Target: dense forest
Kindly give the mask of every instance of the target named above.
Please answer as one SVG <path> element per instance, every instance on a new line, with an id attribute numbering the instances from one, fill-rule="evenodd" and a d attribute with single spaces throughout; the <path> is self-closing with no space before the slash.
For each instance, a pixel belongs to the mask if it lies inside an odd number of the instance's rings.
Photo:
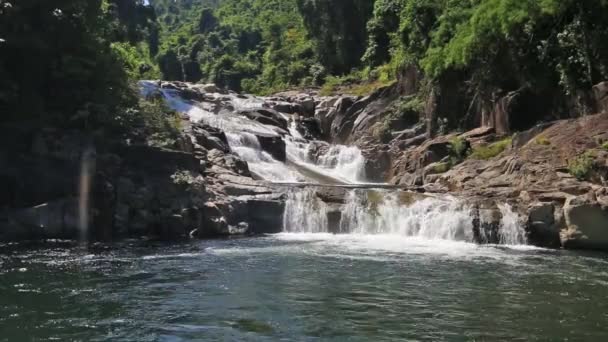
<path id="1" fill-rule="evenodd" d="M 591 112 L 589 91 L 592 85 L 608 77 L 608 48 L 604 43 L 608 37 L 608 1 L 542 0 L 177 0 L 64 0 L 51 2 L 32 0 L 0 0 L 0 103 L 4 120 L 57 116 L 63 120 L 67 114 L 75 122 L 116 122 L 125 120 L 122 109 L 137 106 L 130 81 L 149 78 L 213 83 L 239 91 L 266 94 L 294 87 L 322 86 L 325 93 L 358 84 L 354 92 L 368 92 L 414 74 L 418 80 L 412 94 L 420 104 L 432 95 L 454 93 L 459 98 L 447 102 L 451 126 L 465 125 L 469 109 L 490 107 L 501 97 L 514 92 L 526 94 L 540 106 L 549 107 L 552 116 Z"/>

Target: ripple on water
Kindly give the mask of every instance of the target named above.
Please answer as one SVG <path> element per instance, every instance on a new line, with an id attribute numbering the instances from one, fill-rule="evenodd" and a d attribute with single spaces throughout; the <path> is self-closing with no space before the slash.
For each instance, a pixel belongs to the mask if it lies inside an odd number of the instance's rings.
<path id="1" fill-rule="evenodd" d="M 8 254 L 1 257 L 3 275 L 0 284 L 0 338 L 19 341 L 52 337 L 62 340 L 150 340 L 184 341 L 197 340 L 371 340 L 375 341 L 426 340 L 606 340 L 608 303 L 604 299 L 608 282 L 606 256 L 503 246 L 480 246 L 464 243 L 415 239 L 385 235 L 371 236 L 315 234 L 281 234 L 257 239 L 203 241 L 190 244 L 118 248 L 95 253 L 74 250 L 40 249 Z M 25 267 L 28 272 L 17 272 Z"/>

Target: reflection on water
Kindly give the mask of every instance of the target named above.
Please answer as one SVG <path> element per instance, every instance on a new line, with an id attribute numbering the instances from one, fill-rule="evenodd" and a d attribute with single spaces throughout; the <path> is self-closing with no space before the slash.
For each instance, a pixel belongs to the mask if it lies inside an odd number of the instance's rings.
<path id="1" fill-rule="evenodd" d="M 608 335 L 608 303 L 604 300 L 608 289 L 608 258 L 601 254 L 579 254 L 526 247 L 478 246 L 464 242 L 435 240 L 389 235 L 282 234 L 265 238 L 195 242 L 186 244 L 146 246 L 138 243 L 91 251 L 54 244 L 42 248 L 0 245 L 0 341 L 51 340 L 124 341 L 293 340 L 353 341 L 450 340 L 604 340 Z"/>

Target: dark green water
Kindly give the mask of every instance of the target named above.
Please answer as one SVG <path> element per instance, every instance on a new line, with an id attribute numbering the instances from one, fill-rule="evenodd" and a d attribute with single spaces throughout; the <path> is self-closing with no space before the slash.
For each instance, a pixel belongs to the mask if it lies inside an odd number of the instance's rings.
<path id="1" fill-rule="evenodd" d="M 265 238 L 199 242 L 164 246 L 143 246 L 139 242 L 101 250 L 84 250 L 55 244 L 42 247 L 0 246 L 0 341 L 299 341 L 495 341 L 499 340 L 542 341 L 608 341 L 608 258 L 601 254 L 582 254 L 526 248 L 481 247 L 464 243 L 419 240 L 387 236 L 282 235 Z"/>

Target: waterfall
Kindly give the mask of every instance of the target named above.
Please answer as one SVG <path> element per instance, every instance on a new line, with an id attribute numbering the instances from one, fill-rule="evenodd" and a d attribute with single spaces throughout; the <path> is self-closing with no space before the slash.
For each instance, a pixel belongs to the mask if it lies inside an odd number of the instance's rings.
<path id="1" fill-rule="evenodd" d="M 326 153 L 319 156 L 319 160 L 315 160 L 310 156 L 313 142 L 307 141 L 297 129 L 297 123 L 290 115 L 282 114 L 283 118 L 291 121 L 287 132 L 273 126 L 260 123 L 238 114 L 238 110 L 252 110 L 263 108 L 265 100 L 254 96 L 245 97 L 233 94 L 223 94 L 207 93 L 206 96 L 213 100 L 209 102 L 198 102 L 182 98 L 178 89 L 161 88 L 157 81 L 139 81 L 142 96 L 149 97 L 156 92 L 161 95 L 168 106 L 175 111 L 186 114 L 194 122 L 203 122 L 208 125 L 220 129 L 225 132 L 232 151 L 249 164 L 250 170 L 262 179 L 272 182 L 280 183 L 303 182 L 343 184 L 361 183 L 365 177 L 364 168 L 365 160 L 359 148 L 338 145 L 329 147 Z M 264 151 L 260 145 L 256 135 L 281 137 L 285 140 L 288 160 L 288 165 L 276 160 L 268 153 Z M 224 107 L 216 114 L 217 108 L 213 108 L 213 102 L 225 102 Z"/>
<path id="2" fill-rule="evenodd" d="M 299 190 L 295 189 L 289 193 L 284 221 L 284 232 L 301 233 L 337 232 L 344 234 L 375 235 L 385 234 L 433 240 L 445 240 L 475 242 L 474 232 L 474 216 L 471 208 L 462 201 L 450 196 L 439 197 L 401 191 L 359 189 L 348 192 L 341 210 L 341 216 L 338 229 L 328 226 L 328 207 L 316 195 L 314 190 L 310 189 Z M 502 215 L 499 233 L 501 245 L 519 245 L 526 244 L 526 235 L 517 215 L 508 204 L 500 204 L 499 208 Z"/>
<path id="3" fill-rule="evenodd" d="M 342 217 L 340 231 L 361 234 L 390 234 L 431 239 L 459 240 L 472 241 L 472 219 L 470 213 L 470 209 L 455 199 L 448 197 L 441 199 L 433 197 L 421 197 L 420 195 L 406 192 L 393 192 L 382 190 L 354 190 L 349 195 Z"/>
<path id="4" fill-rule="evenodd" d="M 354 146 L 347 146 L 333 145 L 326 154 L 322 155 L 319 159 L 321 166 L 328 169 L 332 169 L 334 173 L 354 183 L 362 182 L 365 178 L 365 159 L 360 149 Z"/>
<path id="5" fill-rule="evenodd" d="M 300 180 L 297 174 L 288 168 L 285 164 L 278 161 L 272 157 L 269 153 L 264 151 L 260 145 L 258 137 L 253 134 L 246 132 L 235 133 L 227 132 L 226 137 L 232 151 L 238 155 L 243 161 L 247 162 L 251 172 L 264 179 L 279 182 L 297 182 Z"/>
<path id="6" fill-rule="evenodd" d="M 492 215 L 488 218 L 474 218 L 473 211 L 464 202 L 449 196 L 437 196 L 417 194 L 396 190 L 378 190 L 366 189 L 352 190 L 347 193 L 338 211 L 332 203 L 331 207 L 317 196 L 317 188 L 308 187 L 303 189 L 293 188 L 288 191 L 283 219 L 283 231 L 290 233 L 321 233 L 334 232 L 365 235 L 386 234 L 435 240 L 439 239 L 471 242 L 484 239 L 474 235 L 474 225 L 476 220 L 491 224 L 491 230 L 483 230 L 478 234 L 493 234 L 487 242 L 515 245 L 526 243 L 526 235 L 518 216 L 508 204 L 498 205 L 501 216 L 499 224 L 496 211 L 485 211 L 480 215 Z M 158 82 L 140 81 L 142 95 L 147 97 L 154 94 L 162 96 L 170 108 L 189 116 L 191 121 L 200 121 L 225 132 L 231 151 L 248 164 L 252 174 L 266 181 L 277 183 L 314 183 L 337 186 L 365 185 L 365 158 L 361 150 L 354 146 L 332 145 L 325 142 L 307 140 L 299 130 L 298 121 L 295 115 L 279 113 L 289 123 L 287 130 L 255 121 L 239 114 L 239 110 L 256 110 L 265 106 L 266 99 L 253 96 L 242 96 L 231 93 L 227 94 L 205 93 L 201 102 L 183 99 L 179 90 L 160 87 Z M 287 162 L 278 161 L 264 149 L 259 139 L 262 136 L 280 137 L 285 143 Z"/>
<path id="7" fill-rule="evenodd" d="M 510 245 L 523 245 L 527 244 L 527 238 L 526 233 L 521 223 L 518 215 L 514 212 L 509 204 L 498 204 L 498 207 L 502 215 L 502 217 L 499 229 L 499 236 L 501 244 Z"/>
<path id="8" fill-rule="evenodd" d="M 314 188 L 306 188 L 304 189 L 291 189 L 288 193 L 283 220 L 284 231 L 291 233 L 320 233 L 328 231 L 328 205 L 318 198 Z"/>

